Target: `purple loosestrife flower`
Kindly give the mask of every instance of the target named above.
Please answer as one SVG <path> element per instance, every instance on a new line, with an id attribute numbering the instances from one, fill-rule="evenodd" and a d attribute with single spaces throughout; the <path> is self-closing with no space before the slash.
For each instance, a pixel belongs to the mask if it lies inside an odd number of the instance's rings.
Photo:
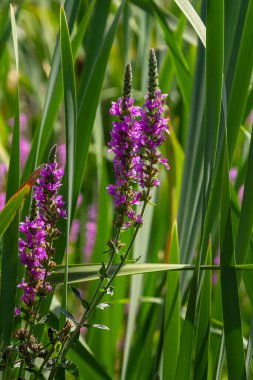
<path id="1" fill-rule="evenodd" d="M 44 296 L 52 291 L 52 287 L 46 278 L 50 275 L 50 268 L 54 268 L 54 254 L 53 241 L 61 234 L 56 224 L 59 219 L 66 216 L 66 212 L 63 208 L 64 204 L 62 197 L 58 195 L 61 184 L 61 179 L 63 175 L 63 170 L 59 168 L 56 159 L 56 146 L 52 148 L 49 157 L 49 161 L 41 171 L 40 176 L 37 180 L 37 184 L 34 188 L 33 200 L 30 218 L 27 217 L 25 222 L 20 223 L 20 230 L 25 236 L 25 238 L 20 238 L 19 242 L 20 260 L 23 265 L 26 265 L 26 274 L 21 283 L 17 286 L 23 289 L 24 293 L 21 299 L 29 307 L 34 305 L 36 301 L 36 296 Z M 16 309 L 16 315 L 19 313 Z"/>
<path id="2" fill-rule="evenodd" d="M 46 248 L 46 236 L 45 223 L 39 218 L 38 211 L 36 208 L 36 203 L 33 199 L 33 203 L 30 218 L 27 217 L 25 222 L 20 222 L 20 231 L 25 235 L 25 239 L 21 238 L 19 240 L 19 250 L 20 252 L 19 257 L 22 264 L 26 266 L 26 276 L 22 280 L 18 287 L 23 289 L 24 293 L 21 299 L 27 306 L 31 306 L 35 303 L 35 299 L 39 289 L 41 291 L 44 286 L 46 290 L 51 290 L 49 285 L 46 281 L 43 285 L 45 273 L 45 263 L 48 258 Z"/>
<path id="3" fill-rule="evenodd" d="M 168 160 L 162 156 L 158 150 L 158 147 L 166 140 L 166 134 L 169 134 L 168 123 L 168 119 L 163 118 L 165 100 L 168 94 L 162 94 L 158 86 L 158 76 L 157 63 L 154 49 L 151 48 L 149 60 L 149 75 L 148 92 L 145 96 L 145 100 L 146 100 L 141 113 L 141 119 L 139 122 L 141 133 L 139 140 L 140 157 L 138 157 L 140 164 L 136 169 L 136 178 L 140 184 L 141 188 L 149 189 L 153 187 L 158 187 L 160 183 L 157 166 L 159 164 L 163 164 L 167 170 L 169 169 Z M 143 197 L 145 200 L 145 191 L 143 191 Z"/>
<path id="4" fill-rule="evenodd" d="M 140 202 L 140 194 L 135 188 L 136 167 L 140 165 L 136 156 L 139 149 L 138 140 L 140 135 L 139 126 L 137 122 L 137 117 L 141 115 L 141 111 L 139 107 L 134 106 L 134 100 L 131 94 L 132 70 L 129 62 L 126 67 L 123 94 L 122 98 L 119 98 L 117 103 L 113 102 L 110 110 L 110 114 L 118 117 L 118 121 L 113 122 L 113 128 L 111 132 L 111 139 L 109 143 L 111 147 L 110 151 L 114 153 L 114 158 L 113 163 L 116 180 L 116 184 L 111 184 L 107 187 L 108 193 L 114 197 L 115 213 L 114 223 L 117 228 L 124 228 L 128 227 L 132 224 L 139 223 L 139 218 L 132 206 Z"/>
<path id="5" fill-rule="evenodd" d="M 52 233 L 56 234 L 56 237 L 59 236 L 59 231 L 55 226 L 58 220 L 66 217 L 66 210 L 62 208 L 64 205 L 62 198 L 62 196 L 58 194 L 61 186 L 61 180 L 65 171 L 61 168 L 58 168 L 58 164 L 55 158 L 49 158 L 49 161 L 41 171 L 39 179 L 37 181 L 38 185 L 34 187 L 34 198 L 37 202 L 37 207 L 38 207 L 41 220 L 45 222 L 47 229 L 50 228 Z"/>

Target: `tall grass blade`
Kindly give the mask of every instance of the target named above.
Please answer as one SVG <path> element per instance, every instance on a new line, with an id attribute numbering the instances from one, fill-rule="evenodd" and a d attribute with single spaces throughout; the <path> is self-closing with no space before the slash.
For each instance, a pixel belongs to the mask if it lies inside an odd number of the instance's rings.
<path id="1" fill-rule="evenodd" d="M 206 103 L 205 126 L 205 162 L 204 175 L 206 179 L 204 186 L 212 180 L 212 170 L 214 163 L 216 152 L 220 118 L 222 91 L 223 65 L 224 35 L 224 7 L 223 0 L 215 0 L 213 1 L 207 1 L 206 18 L 207 30 L 206 53 Z"/>
<path id="2" fill-rule="evenodd" d="M 42 166 L 39 167 L 39 168 L 35 170 L 31 176 L 18 190 L 9 200 L 5 206 L 2 210 L 0 214 L 0 238 L 6 230 L 13 219 L 29 193 L 31 191 L 32 187 L 36 181 L 42 168 Z"/>
<path id="3" fill-rule="evenodd" d="M 173 273 L 167 273 L 167 289 L 165 303 L 164 333 L 163 346 L 163 378 L 166 379 L 170 378 L 174 379 L 176 371 L 177 361 L 179 352 L 180 344 L 180 290 L 179 275 L 178 271 Z M 171 246 L 169 259 L 171 264 L 178 264 L 180 255 L 179 252 L 179 247 L 177 231 L 177 226 L 176 221 L 173 226 Z"/>
<path id="4" fill-rule="evenodd" d="M 2 249 L 1 285 L 0 308 L 2 311 L 0 314 L 0 340 L 3 345 L 8 345 L 10 341 L 14 317 L 15 299 L 17 285 L 18 251 L 19 225 L 19 214 L 17 214 L 4 234 L 3 238 Z M 12 6 L 10 6 L 11 25 L 12 31 L 17 78 L 16 105 L 15 117 L 12 141 L 12 147 L 11 151 L 8 175 L 6 197 L 7 202 L 18 189 L 20 185 L 20 120 L 19 97 L 19 69 L 18 46 L 18 39 L 14 11 Z"/>
<path id="5" fill-rule="evenodd" d="M 74 173 L 75 148 L 76 140 L 76 92 L 74 68 L 73 58 L 69 32 L 65 13 L 63 7 L 61 7 L 60 16 L 60 35 L 61 57 L 62 76 L 63 82 L 64 94 L 65 116 L 66 151 L 66 174 L 67 180 L 66 205 L 67 215 L 72 215 L 72 203 L 73 193 Z M 65 272 L 64 292 L 63 301 L 63 308 L 67 310 L 68 269 L 68 258 L 69 238 L 71 219 L 67 218 L 65 239 L 66 238 Z"/>
<path id="6" fill-rule="evenodd" d="M 194 379 L 199 380 L 208 378 L 208 374 L 210 354 L 210 331 L 211 309 L 211 290 L 212 292 L 211 283 L 211 271 L 206 271 L 203 276 L 203 284 L 201 292 L 200 300 L 199 313 L 198 319 L 196 343 L 195 356 L 194 375 Z M 208 248 L 206 263 L 207 265 L 211 265 L 212 254 L 211 253 L 211 241 Z"/>
<path id="7" fill-rule="evenodd" d="M 198 35 L 200 39 L 204 46 L 206 46 L 206 29 L 204 24 L 192 5 L 188 0 L 175 0 L 176 3 L 185 15 L 192 26 Z"/>
<path id="8" fill-rule="evenodd" d="M 154 2 L 150 0 L 150 5 L 164 33 L 165 39 L 171 52 L 171 59 L 176 73 L 179 86 L 186 106 L 189 110 L 190 106 L 191 92 L 192 86 L 191 77 L 187 63 L 181 50 L 178 46 L 174 39 L 173 35 L 168 26 L 165 19 L 163 14 L 159 8 Z"/>
<path id="9" fill-rule="evenodd" d="M 73 208 L 74 208 L 79 194 L 84 175 L 84 169 L 90 141 L 97 108 L 106 68 L 110 52 L 116 31 L 119 19 L 121 15 L 125 1 L 122 1 L 114 20 L 103 41 L 99 50 L 95 64 L 88 80 L 88 83 L 85 92 L 81 95 L 81 99 L 79 103 L 77 122 L 77 140 L 75 166 L 75 175 L 73 199 Z"/>
<path id="10" fill-rule="evenodd" d="M 235 147 L 238 134 L 247 100 L 250 80 L 252 72 L 253 60 L 253 50 L 248 48 L 253 44 L 252 22 L 253 6 L 253 0 L 249 0 L 240 45 L 239 52 L 232 85 L 231 96 L 229 100 L 227 125 L 228 129 L 228 148 L 229 160 L 231 162 Z"/>
<path id="11" fill-rule="evenodd" d="M 244 194 L 242 204 L 239 224 L 237 237 L 236 244 L 236 250 L 235 252 L 236 256 L 236 261 L 238 264 L 245 263 L 245 262 L 250 241 L 252 237 L 253 215 L 252 188 L 253 190 L 253 134 L 251 134 L 251 138 L 248 159 L 246 175 L 244 187 Z"/>
<path id="12" fill-rule="evenodd" d="M 224 326 L 226 353 L 228 372 L 229 379 L 246 379 L 246 372 L 244 358 L 241 321 L 239 304 L 237 280 L 236 274 L 235 263 L 232 226 L 231 215 L 230 196 L 229 184 L 228 155 L 227 145 L 225 140 L 222 187 L 221 206 L 220 239 L 221 249 L 220 255 L 221 265 L 221 279 L 222 301 Z"/>
<path id="13" fill-rule="evenodd" d="M 22 181 L 32 172 L 35 166 L 36 168 L 37 162 L 42 162 L 43 157 L 53 129 L 53 124 L 57 114 L 62 97 L 62 88 L 60 74 L 60 40 L 58 37 L 52 61 L 51 69 L 48 83 L 47 90 L 42 117 L 39 126 L 37 127 L 35 135 L 33 139 L 31 149 L 23 172 Z M 66 0 L 65 9 L 68 22 L 69 31 L 72 32 L 79 6 L 79 0 Z"/>

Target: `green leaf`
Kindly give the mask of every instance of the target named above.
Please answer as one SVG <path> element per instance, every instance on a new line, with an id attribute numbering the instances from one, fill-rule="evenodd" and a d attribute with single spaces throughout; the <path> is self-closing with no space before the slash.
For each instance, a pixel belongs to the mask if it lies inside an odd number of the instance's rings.
<path id="1" fill-rule="evenodd" d="M 221 206 L 220 237 L 221 250 L 220 254 L 221 268 L 221 279 L 222 301 L 226 353 L 228 372 L 229 379 L 246 379 L 246 372 L 244 360 L 244 354 L 242 336 L 242 332 L 240 312 L 238 292 L 237 279 L 236 275 L 234 251 L 230 201 L 229 180 L 228 152 L 227 148 L 227 144 L 225 144 L 224 155 Z"/>
<path id="2" fill-rule="evenodd" d="M 253 317 L 251 317 L 250 334 L 248 339 L 248 343 L 246 353 L 246 358 L 245 362 L 246 368 L 247 378 L 249 378 L 250 367 L 252 359 L 253 349 Z"/>
<path id="3" fill-rule="evenodd" d="M 204 86 L 205 80 L 205 52 L 203 46 L 199 45 L 196 61 L 194 81 L 193 92 L 191 106 L 190 119 L 188 129 L 188 135 L 185 156 L 185 162 L 182 182 L 178 215 L 178 225 L 180 248 L 181 262 L 190 262 L 192 253 L 194 251 L 199 232 L 200 219 L 200 215 L 202 204 L 202 197 L 200 201 L 200 195 L 203 178 L 203 164 L 204 148 L 203 144 L 204 138 L 203 118 L 204 112 L 205 90 Z M 184 283 L 184 276 L 181 281 Z"/>
<path id="4" fill-rule="evenodd" d="M 58 37 L 52 60 L 51 69 L 47 87 L 47 91 L 40 125 L 37 127 L 35 135 L 33 139 L 31 148 L 23 173 L 22 180 L 27 177 L 37 163 L 42 161 L 46 149 L 53 129 L 54 121 L 58 112 L 59 106 L 62 99 L 62 89 L 60 71 L 60 38 Z M 76 18 L 79 6 L 79 0 L 66 0 L 65 5 L 65 10 L 69 24 L 69 29 L 72 33 L 74 22 Z"/>
<path id="5" fill-rule="evenodd" d="M 165 301 L 166 302 L 165 307 L 164 330 L 163 367 L 163 378 L 166 379 L 170 378 L 174 379 L 176 371 L 177 361 L 179 352 L 180 342 L 180 286 L 179 279 L 179 272 L 167 273 L 167 289 Z M 179 248 L 178 241 L 177 226 L 176 221 L 173 226 L 172 234 L 172 238 L 170 252 L 170 263 L 175 264 L 179 264 Z"/>
<path id="6" fill-rule="evenodd" d="M 111 306 L 111 304 L 107 302 L 103 302 L 105 303 L 101 303 L 96 306 L 97 308 L 103 310 Z"/>
<path id="7" fill-rule="evenodd" d="M 144 264 L 128 264 L 124 265 L 118 275 L 119 276 L 133 275 L 135 274 L 150 273 L 164 271 L 192 270 L 195 267 L 188 264 L 156 264 L 146 263 Z M 98 272 L 101 266 L 98 264 L 87 264 L 83 265 L 69 265 L 69 283 L 76 283 L 86 281 L 96 280 L 100 278 L 99 277 Z M 50 278 L 52 283 L 55 284 L 62 284 L 64 281 L 64 266 L 57 266 L 54 273 L 53 272 Z M 114 272 L 118 265 L 115 264 L 110 267 L 109 276 Z"/>
<path id="8" fill-rule="evenodd" d="M 198 35 L 204 46 L 206 46 L 206 31 L 205 26 L 197 13 L 191 3 L 187 0 L 175 0 L 176 3 L 185 15 L 192 26 Z"/>
<path id="9" fill-rule="evenodd" d="M 215 0 L 213 1 L 207 1 L 207 7 L 206 11 L 207 17 L 206 65 L 206 103 L 205 126 L 205 166 L 204 171 L 207 183 L 203 184 L 206 186 L 208 182 L 211 183 L 213 167 L 216 153 L 220 118 L 222 91 L 223 65 L 224 35 L 224 6 L 223 1 Z"/>
<path id="10" fill-rule="evenodd" d="M 73 58 L 69 32 L 65 13 L 63 7 L 61 7 L 60 16 L 60 36 L 61 58 L 62 75 L 64 92 L 65 118 L 66 151 L 66 175 L 67 181 L 66 190 L 66 205 L 67 215 L 72 215 L 72 209 L 74 174 L 75 146 L 76 148 L 76 91 Z M 67 308 L 68 271 L 68 260 L 69 238 L 71 220 L 68 216 L 66 224 L 66 243 L 65 266 L 65 275 L 63 299 L 62 304 L 63 308 Z"/>
<path id="11" fill-rule="evenodd" d="M 210 330 L 211 308 L 211 294 L 212 290 L 211 285 L 211 271 L 206 271 L 203 276 L 203 284 L 201 292 L 200 301 L 198 321 L 197 330 L 195 356 L 194 379 L 199 380 L 208 378 L 208 374 L 210 355 Z M 206 265 L 211 264 L 212 257 L 211 250 L 211 241 L 209 244 L 206 261 Z"/>
<path id="12" fill-rule="evenodd" d="M 31 176 L 19 189 L 10 199 L 2 210 L 0 214 L 0 237 L 1 237 L 15 216 L 17 212 L 22 205 L 26 197 L 29 193 L 36 180 L 38 177 L 41 170 L 43 166 L 42 165 L 37 169 L 35 170 Z"/>
<path id="13" fill-rule="evenodd" d="M 17 214 L 3 235 L 2 258 L 1 295 L 0 293 L 0 309 L 5 311 L 0 316 L 0 342 L 4 345 L 9 345 L 11 336 L 14 316 L 15 298 L 17 287 L 18 255 L 19 223 L 19 215 Z M 12 141 L 7 183 L 6 200 L 7 202 L 15 192 L 19 189 L 20 183 L 20 120 L 19 97 L 19 83 L 17 83 L 16 100 L 16 106 L 15 117 Z M 10 9 L 12 33 L 14 49 L 14 53 L 16 65 L 17 78 L 19 78 L 18 40 L 14 11 L 11 5 Z"/>
<path id="14" fill-rule="evenodd" d="M 114 20 L 109 29 L 102 43 L 99 51 L 97 55 L 97 58 L 88 80 L 87 86 L 84 93 L 82 95 L 78 110 L 77 123 L 77 140 L 75 164 L 75 179 L 74 184 L 73 209 L 75 207 L 82 183 L 84 176 L 84 170 L 94 122 L 100 94 L 108 61 L 110 52 L 116 31 L 119 19 L 125 3 L 125 1 L 123 0 L 118 10 Z M 83 127 L 85 123 L 85 128 Z"/>
<path id="15" fill-rule="evenodd" d="M 253 204 L 252 200 L 253 178 L 253 133 L 251 137 L 248 159 L 246 175 L 244 187 L 244 194 L 242 204 L 239 224 L 237 237 L 236 244 L 236 262 L 239 264 L 245 263 L 246 258 L 249 245 L 252 236 L 253 216 Z"/>
<path id="16" fill-rule="evenodd" d="M 61 364 L 62 368 L 63 368 L 74 376 L 77 377 L 79 377 L 79 371 L 77 366 L 74 362 L 70 361 L 66 361 Z"/>
<path id="17" fill-rule="evenodd" d="M 95 357 L 88 347 L 86 343 L 78 341 L 71 348 L 68 354 L 68 358 L 78 365 L 79 370 L 81 374 L 85 374 L 85 377 L 92 379 L 105 380 L 113 380 L 104 369 L 101 365 L 99 361 Z"/>
<path id="18" fill-rule="evenodd" d="M 253 45 L 252 21 L 253 7 L 253 0 L 249 0 L 245 19 L 236 66 L 234 74 L 230 100 L 229 99 L 227 124 L 228 130 L 228 145 L 229 161 L 231 161 L 234 151 L 239 130 L 246 105 L 253 64 L 253 50 L 248 47 Z"/>
<path id="19" fill-rule="evenodd" d="M 72 291 L 78 300 L 79 299 L 81 302 L 83 299 L 81 293 L 77 288 L 70 286 L 72 287 L 70 287 Z"/>
<path id="20" fill-rule="evenodd" d="M 69 312 L 61 307 L 58 307 L 57 309 L 68 318 L 72 321 L 77 324 L 78 323 L 76 319 L 73 315 L 73 314 Z"/>
<path id="21" fill-rule="evenodd" d="M 108 327 L 102 324 L 91 324 L 93 325 L 88 324 L 84 324 L 85 327 L 93 327 L 99 329 L 106 330 L 110 330 Z"/>
<path id="22" fill-rule="evenodd" d="M 178 46 L 174 39 L 173 35 L 168 26 L 165 19 L 163 14 L 157 5 L 151 0 L 149 0 L 151 8 L 153 11 L 164 33 L 165 39 L 171 52 L 171 58 L 177 78 L 178 82 L 186 108 L 189 110 L 190 106 L 191 93 L 192 87 L 192 82 L 188 66 L 181 50 Z"/>

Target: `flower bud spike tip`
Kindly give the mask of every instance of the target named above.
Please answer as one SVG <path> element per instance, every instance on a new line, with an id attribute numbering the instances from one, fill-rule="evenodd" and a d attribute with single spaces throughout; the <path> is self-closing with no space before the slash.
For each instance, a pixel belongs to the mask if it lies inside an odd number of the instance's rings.
<path id="1" fill-rule="evenodd" d="M 157 61 L 155 51 L 153 48 L 151 48 L 149 56 L 149 61 L 148 80 L 148 91 L 149 99 L 154 99 L 156 94 L 156 92 L 158 89 L 158 74 Z"/>
<path id="2" fill-rule="evenodd" d="M 57 147 L 56 143 L 50 150 L 48 157 L 48 162 L 51 163 L 55 163 L 56 161 Z"/>
<path id="3" fill-rule="evenodd" d="M 124 102 L 128 99 L 132 97 L 132 71 L 131 64 L 132 63 L 128 62 L 125 69 L 124 83 L 123 88 L 123 98 Z"/>

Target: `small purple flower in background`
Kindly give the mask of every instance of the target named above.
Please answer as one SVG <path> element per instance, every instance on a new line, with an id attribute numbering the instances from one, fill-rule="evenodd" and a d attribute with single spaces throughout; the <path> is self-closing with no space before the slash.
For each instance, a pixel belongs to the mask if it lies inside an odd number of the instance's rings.
<path id="1" fill-rule="evenodd" d="M 252 109 L 247 117 L 246 122 L 246 124 L 251 125 L 253 122 L 253 109 Z"/>
<path id="2" fill-rule="evenodd" d="M 71 243 L 75 243 L 77 241 L 80 229 L 80 220 L 78 219 L 73 219 L 71 226 L 70 232 L 70 236 L 69 238 Z"/>
<path id="3" fill-rule="evenodd" d="M 27 117 L 24 113 L 20 113 L 20 133 L 21 131 L 20 140 L 20 161 L 21 169 L 23 169 L 30 151 L 31 146 L 30 141 L 26 138 L 27 132 L 27 127 L 28 121 Z M 14 125 L 14 118 L 11 118 L 8 122 L 8 123 L 12 128 Z M 12 136 L 11 134 L 9 139 L 10 145 L 12 141 Z"/>
<path id="4" fill-rule="evenodd" d="M 51 150 L 49 156 L 49 161 L 40 172 L 40 176 L 37 180 L 37 186 L 34 187 L 34 191 L 30 217 L 27 217 L 25 222 L 20 222 L 20 232 L 23 233 L 25 238 L 20 238 L 19 243 L 19 257 L 22 264 L 26 266 L 26 273 L 18 287 L 23 289 L 24 294 L 21 299 L 29 307 L 35 304 L 37 296 L 44 296 L 52 291 L 52 288 L 46 277 L 50 276 L 50 269 L 54 267 L 54 254 L 53 241 L 61 234 L 56 224 L 60 218 L 66 218 L 66 212 L 63 208 L 64 204 L 62 197 L 58 194 L 61 186 L 61 179 L 64 173 L 62 169 L 58 168 L 58 164 L 56 161 L 56 145 Z M 18 308 L 16 308 L 16 315 L 18 315 Z"/>
<path id="5" fill-rule="evenodd" d="M 4 163 L 0 163 L 0 211 L 2 210 L 5 204 L 6 195 L 5 190 L 6 176 L 7 172 L 7 168 L 5 164 Z"/>
<path id="6" fill-rule="evenodd" d="M 238 195 L 239 201 L 241 205 L 242 203 L 244 192 L 244 185 L 242 185 L 239 190 Z"/>
<path id="7" fill-rule="evenodd" d="M 88 211 L 87 216 L 88 214 L 87 222 L 85 226 L 85 239 L 86 241 L 84 249 L 84 253 L 85 259 L 89 259 L 93 251 L 94 246 L 96 237 L 97 229 L 97 204 L 93 204 L 88 206 Z"/>
<path id="8" fill-rule="evenodd" d="M 21 134 L 20 139 L 20 162 L 21 168 L 24 168 L 26 161 L 30 151 L 31 145 L 29 141 L 23 136 Z"/>
<path id="9" fill-rule="evenodd" d="M 5 205 L 6 193 L 4 192 L 0 192 L 0 211 L 2 210 Z"/>
<path id="10" fill-rule="evenodd" d="M 20 113 L 20 129 L 21 133 L 27 132 L 26 131 L 28 122 L 28 118 L 27 118 L 26 114 L 22 113 Z M 8 120 L 8 124 L 12 127 L 14 127 L 14 117 L 12 117 L 12 118 Z"/>
<path id="11" fill-rule="evenodd" d="M 218 271 L 214 270 L 216 271 L 213 271 L 212 276 L 212 284 L 215 285 L 217 284 L 218 280 Z M 216 255 L 214 259 L 214 263 L 215 265 L 219 265 L 220 263 L 220 249 L 217 249 Z"/>
<path id="12" fill-rule="evenodd" d="M 58 150 L 58 155 L 59 163 L 62 168 L 64 168 L 66 163 L 66 145 L 64 144 L 59 144 L 58 147 L 57 152 Z"/>
<path id="13" fill-rule="evenodd" d="M 81 193 L 79 193 L 77 201 L 77 207 L 78 209 L 81 205 L 83 201 L 83 194 Z"/>
<path id="14" fill-rule="evenodd" d="M 232 184 L 234 185 L 237 177 L 238 171 L 236 167 L 232 167 L 229 172 L 229 178 Z"/>
<path id="15" fill-rule="evenodd" d="M 0 190 L 4 189 L 5 185 L 6 176 L 7 172 L 7 168 L 6 164 L 2 163 L 0 163 Z"/>

